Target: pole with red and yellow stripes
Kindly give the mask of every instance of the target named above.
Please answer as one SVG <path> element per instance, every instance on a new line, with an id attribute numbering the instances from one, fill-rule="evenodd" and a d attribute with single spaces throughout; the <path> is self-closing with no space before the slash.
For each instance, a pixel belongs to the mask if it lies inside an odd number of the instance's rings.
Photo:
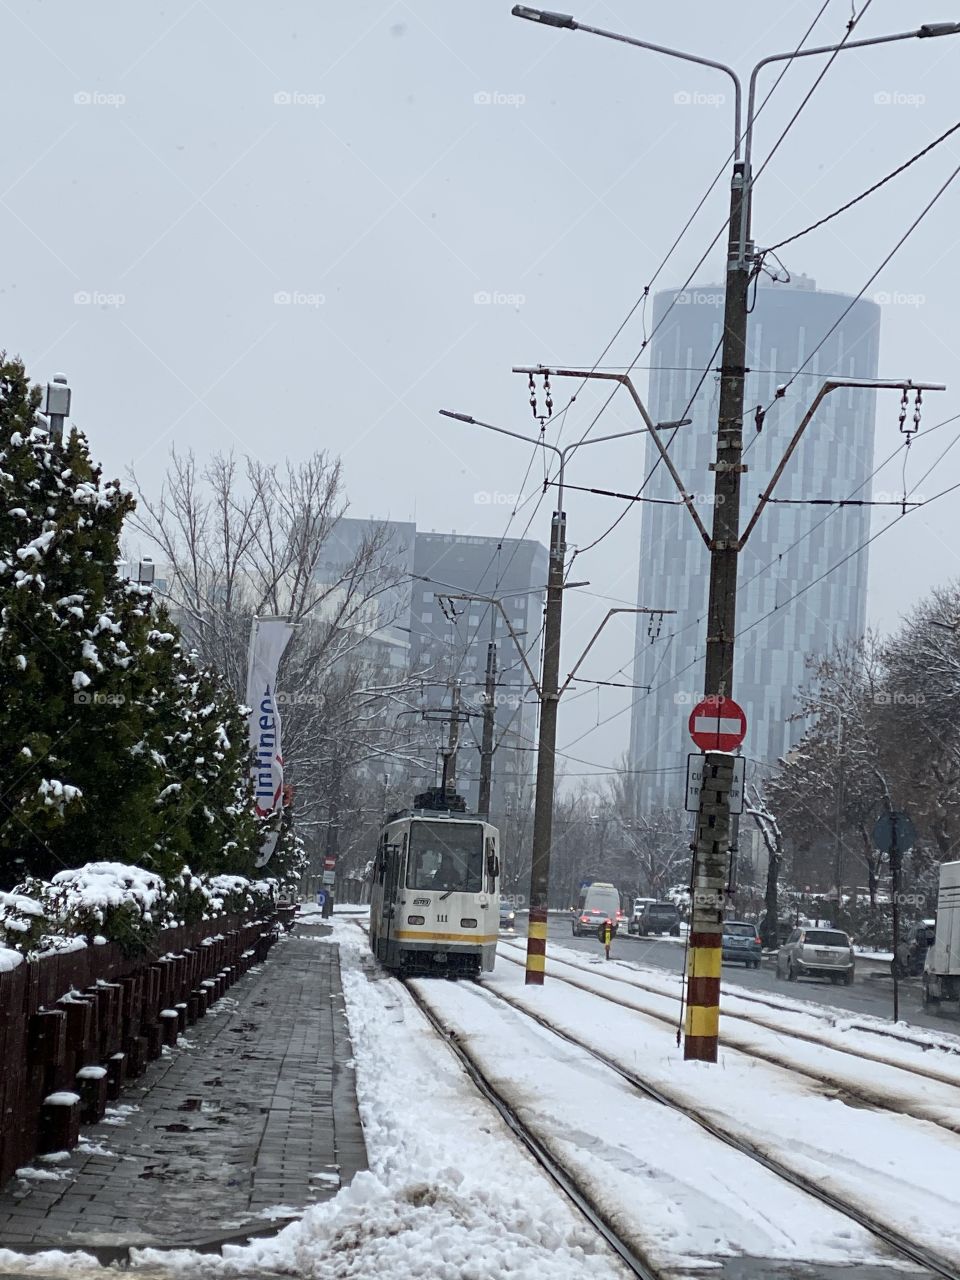
<path id="1" fill-rule="evenodd" d="M 716 1062 L 718 1051 L 724 891 L 727 879 L 730 841 L 729 794 L 733 779 L 734 757 L 725 753 L 709 752 L 705 756 L 695 844 L 691 899 L 690 930 L 688 940 L 686 1011 L 684 1046 L 684 1059 Z"/>

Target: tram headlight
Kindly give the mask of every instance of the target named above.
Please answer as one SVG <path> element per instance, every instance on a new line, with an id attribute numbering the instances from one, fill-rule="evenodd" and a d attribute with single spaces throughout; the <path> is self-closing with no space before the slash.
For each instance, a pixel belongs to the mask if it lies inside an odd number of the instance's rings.
<path id="1" fill-rule="evenodd" d="M 413 925 L 423 925 L 425 922 L 424 917 L 419 915 L 409 915 L 407 918 L 407 923 Z"/>
<path id="2" fill-rule="evenodd" d="M 464 928 L 473 928 L 477 927 L 477 920 L 473 918 L 462 918 L 459 925 Z"/>

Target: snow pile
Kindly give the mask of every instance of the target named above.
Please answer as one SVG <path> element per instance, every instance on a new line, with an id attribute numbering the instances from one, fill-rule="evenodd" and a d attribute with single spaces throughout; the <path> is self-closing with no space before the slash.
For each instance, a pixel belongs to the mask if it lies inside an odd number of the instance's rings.
<path id="1" fill-rule="evenodd" d="M 163 882 L 160 876 L 136 866 L 112 862 L 93 862 L 76 869 L 59 872 L 53 876 L 51 894 L 61 904 L 61 914 L 79 912 L 91 915 L 103 923 L 110 908 L 133 906 L 144 919 L 150 920 L 152 912 L 163 892 Z"/>

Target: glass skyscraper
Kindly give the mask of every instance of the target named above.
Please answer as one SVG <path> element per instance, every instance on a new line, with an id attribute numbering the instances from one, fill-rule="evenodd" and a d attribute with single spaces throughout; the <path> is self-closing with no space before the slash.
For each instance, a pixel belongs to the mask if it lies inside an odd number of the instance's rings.
<path id="1" fill-rule="evenodd" d="M 819 581 L 821 575 L 869 537 L 870 508 L 769 503 L 740 555 L 738 623 L 733 695 L 749 717 L 744 753 L 757 764 L 774 763 L 801 734 L 795 693 L 807 681 L 806 657 L 827 652 L 846 637 L 860 637 L 865 629 L 868 555 L 863 549 Z M 703 690 L 709 552 L 683 506 L 650 504 L 643 506 L 638 604 L 656 600 L 676 609 L 652 641 L 641 615 L 636 637 L 630 750 L 639 812 L 682 806 L 687 754 L 694 749 L 687 734 L 687 714 Z M 749 319 L 743 460 L 748 469 L 741 478 L 741 529 L 745 524 L 803 415 L 827 375 L 874 379 L 878 369 L 880 307 L 863 299 L 854 303 L 845 295 L 817 290 L 813 281 L 804 277 L 789 284 L 759 284 Z M 710 286 L 658 293 L 654 300 L 653 323 L 663 321 L 652 340 L 648 405 L 653 421 L 694 420 L 678 430 L 669 452 L 709 531 L 712 523 L 713 461 L 716 446 L 719 354 L 710 359 L 722 332 L 723 289 Z M 870 474 L 874 464 L 875 392 L 843 388 L 825 397 L 773 493 L 778 499 L 871 498 Z M 670 501 L 679 497 L 665 466 L 659 464 L 643 496 Z M 836 324 L 782 398 L 775 395 Z M 659 454 L 648 439 L 644 476 L 653 468 Z M 690 399 L 707 364 L 711 370 L 691 406 Z M 773 404 L 756 430 L 755 408 Z M 893 428 L 899 407 L 893 394 L 888 400 Z M 747 778 L 759 775 L 748 763 Z"/>

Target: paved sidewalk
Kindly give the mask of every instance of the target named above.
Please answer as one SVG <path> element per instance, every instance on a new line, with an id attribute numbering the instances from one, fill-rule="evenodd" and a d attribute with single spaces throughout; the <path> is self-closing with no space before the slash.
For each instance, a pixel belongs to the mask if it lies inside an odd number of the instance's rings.
<path id="1" fill-rule="evenodd" d="M 366 1165 L 366 1152 L 357 1109 L 349 1039 L 344 1014 L 337 947 L 318 940 L 329 929 L 305 924 L 275 945 L 266 963 L 251 970 L 183 1038 L 186 1047 L 167 1051 L 140 1079 L 128 1086 L 100 1124 L 81 1129 L 81 1147 L 61 1163 L 33 1162 L 40 1175 L 12 1179 L 0 1195 L 0 1248 L 88 1247 L 107 1260 L 134 1245 L 210 1245 L 282 1224 L 312 1202 L 329 1198 Z"/>

